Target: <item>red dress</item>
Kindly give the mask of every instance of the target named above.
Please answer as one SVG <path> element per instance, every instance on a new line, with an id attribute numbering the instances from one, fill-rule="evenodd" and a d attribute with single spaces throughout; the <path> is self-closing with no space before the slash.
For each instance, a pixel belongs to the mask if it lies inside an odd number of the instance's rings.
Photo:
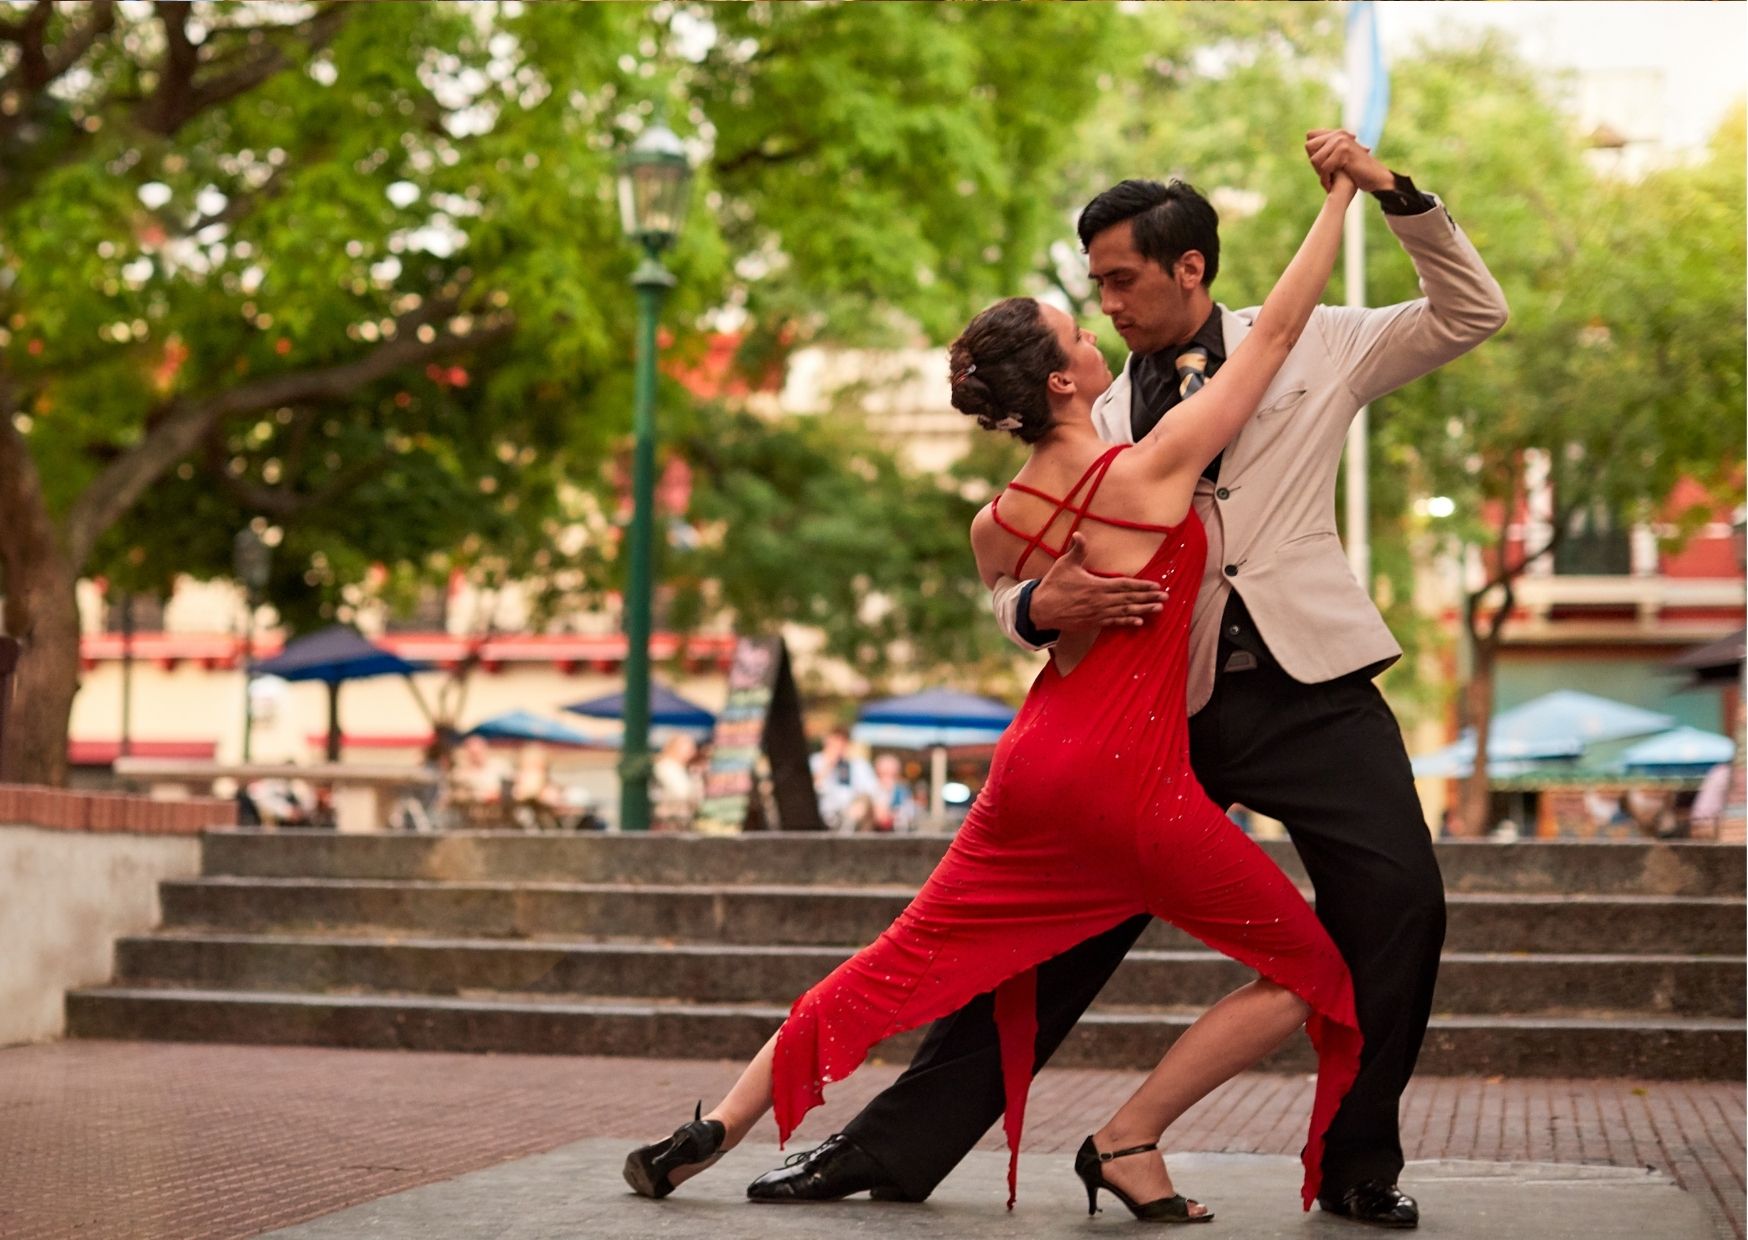
<path id="1" fill-rule="evenodd" d="M 807 1110 L 823 1100 L 823 1084 L 847 1077 L 876 1042 L 953 1013 L 975 996 L 993 990 L 1005 1081 L 1010 1207 L 1036 1036 L 1035 966 L 1143 911 L 1162 918 L 1301 997 L 1312 1009 L 1306 1028 L 1318 1055 L 1319 1072 L 1304 1159 L 1304 1208 L 1317 1195 L 1324 1133 L 1357 1072 L 1361 1045 L 1347 966 L 1309 906 L 1275 864 L 1207 798 L 1190 769 L 1185 691 L 1190 614 L 1206 553 L 1205 532 L 1193 512 L 1175 528 L 1116 521 L 1086 511 L 1120 447 L 1098 458 L 1064 500 L 1013 484 L 1058 506 L 1036 536 L 996 521 L 1028 543 L 1013 575 L 1042 544 L 1044 534 L 1063 512 L 1075 514 L 1070 536 L 1083 519 L 1161 533 L 1165 538 L 1138 576 L 1171 586 L 1162 611 L 1143 627 L 1105 630 L 1069 675 L 1046 664 L 995 752 L 990 776 L 952 844 L 918 895 L 884 933 L 797 1000 L 778 1036 L 773 1067 L 774 1104 L 780 1139 L 785 1142 Z"/>

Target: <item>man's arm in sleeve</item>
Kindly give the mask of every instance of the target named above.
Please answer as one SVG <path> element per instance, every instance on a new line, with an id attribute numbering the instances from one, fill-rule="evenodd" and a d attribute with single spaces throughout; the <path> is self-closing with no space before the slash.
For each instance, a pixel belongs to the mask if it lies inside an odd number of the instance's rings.
<path id="1" fill-rule="evenodd" d="M 1030 615 L 1031 595 L 1038 584 L 1037 580 L 1022 582 L 1004 575 L 992 590 L 991 600 L 999 625 L 1010 640 L 1028 650 L 1035 651 L 1049 648 L 1061 637 L 1060 630 L 1039 630 L 1033 625 Z"/>
<path id="2" fill-rule="evenodd" d="M 1312 319 L 1337 369 L 1360 404 L 1367 403 L 1457 358 L 1499 331 L 1509 316 L 1504 294 L 1478 252 L 1437 197 L 1421 192 L 1410 179 L 1388 169 L 1350 138 L 1324 159 L 1345 170 L 1381 201 L 1387 223 L 1414 264 L 1423 296 L 1416 300 L 1382 308 L 1322 307 Z"/>

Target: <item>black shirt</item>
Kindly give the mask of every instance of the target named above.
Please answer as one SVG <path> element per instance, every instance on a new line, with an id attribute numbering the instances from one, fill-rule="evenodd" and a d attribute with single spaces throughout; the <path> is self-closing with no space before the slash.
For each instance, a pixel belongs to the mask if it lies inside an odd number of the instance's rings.
<path id="1" fill-rule="evenodd" d="M 1221 311 L 1217 305 L 1191 340 L 1147 355 L 1136 355 L 1130 363 L 1131 399 L 1131 431 L 1138 442 L 1180 401 L 1176 360 L 1187 348 L 1200 346 L 1209 353 L 1205 374 L 1210 380 L 1225 360 Z M 1228 646 L 1248 650 L 1262 660 L 1273 661 L 1237 591 L 1231 591 L 1221 622 L 1221 652 L 1217 666 L 1224 667 Z M 1373 192 L 1384 214 L 1415 215 L 1434 209 L 1437 200 L 1419 190 L 1407 176 L 1394 172 L 1394 189 Z M 1016 630 L 1021 637 L 1037 647 L 1059 639 L 1060 631 L 1035 629 L 1030 622 L 1029 603 L 1037 581 L 1025 583 L 1016 606 Z M 1215 456 L 1201 476 L 1217 483 L 1223 454 Z"/>
<path id="2" fill-rule="evenodd" d="M 1221 309 L 1216 306 L 1190 341 L 1148 354 L 1136 356 L 1129 367 L 1131 386 L 1131 427 L 1134 441 L 1138 442 L 1152 430 L 1170 409 L 1181 403 L 1181 381 L 1177 369 L 1177 360 L 1187 349 L 1200 348 L 1207 352 L 1206 378 L 1212 379 L 1225 360 Z M 1211 481 L 1217 480 L 1219 460 L 1217 456 L 1204 473 Z"/>

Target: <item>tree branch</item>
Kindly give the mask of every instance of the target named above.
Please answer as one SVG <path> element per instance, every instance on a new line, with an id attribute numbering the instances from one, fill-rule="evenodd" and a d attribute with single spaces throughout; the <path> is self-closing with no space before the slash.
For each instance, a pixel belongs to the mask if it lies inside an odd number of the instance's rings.
<path id="1" fill-rule="evenodd" d="M 95 0 L 88 6 L 89 18 L 68 33 L 51 50 L 45 42 L 48 23 L 54 12 L 53 0 L 40 0 L 21 22 L 5 24 L 0 39 L 18 46 L 20 50 L 19 61 L 0 83 L 0 93 L 16 92 L 18 106 L 0 121 L 5 134 L 10 135 L 27 115 L 29 103 L 76 63 L 98 39 L 113 29 L 115 18 L 115 0 Z"/>
<path id="2" fill-rule="evenodd" d="M 210 428 L 205 440 L 205 462 L 208 474 L 217 480 L 219 486 L 243 508 L 280 523 L 288 523 L 305 512 L 336 504 L 357 488 L 387 472 L 396 457 L 387 451 L 347 464 L 324 486 L 312 492 L 300 491 L 291 486 L 282 487 L 260 486 L 230 471 L 227 446 L 216 424 Z"/>
<path id="3" fill-rule="evenodd" d="M 1480 611 L 1483 599 L 1493 590 L 1507 583 L 1513 571 L 1508 564 L 1509 531 L 1515 516 L 1518 478 L 1521 462 L 1515 461 L 1505 472 L 1508 479 L 1506 493 L 1502 498 L 1497 540 L 1497 568 L 1495 574 L 1480 587 L 1469 594 L 1466 600 L 1465 617 L 1472 642 L 1478 647 L 1492 645 L 1500 630 L 1499 610 L 1489 617 L 1489 625 L 1484 634 L 1480 621 Z"/>
<path id="4" fill-rule="evenodd" d="M 818 142 L 810 142 L 784 149 L 771 149 L 764 141 L 735 155 L 713 161 L 718 175 L 728 176 L 752 164 L 767 166 L 788 162 L 814 153 L 818 148 Z"/>
<path id="5" fill-rule="evenodd" d="M 44 44 L 47 24 L 54 11 L 53 0 L 38 0 L 37 4 L 26 16 L 17 28 L 20 57 L 16 71 L 20 76 L 19 86 L 28 94 L 35 94 L 46 84 L 48 60 Z M 11 86 L 9 73 L 7 82 L 0 84 Z"/>
<path id="6" fill-rule="evenodd" d="M 315 370 L 271 375 L 201 399 L 174 398 L 151 412 L 146 419 L 147 433 L 86 488 L 67 516 L 66 541 L 73 564 L 81 568 L 97 539 L 167 470 L 195 450 L 209 429 L 226 419 L 291 404 L 339 400 L 352 396 L 356 389 L 400 371 L 509 337 L 514 327 L 508 318 L 489 322 L 463 335 L 444 332 L 427 343 L 416 339 L 417 328 L 447 311 L 432 303 L 399 319 L 396 334 L 360 358 Z"/>
<path id="7" fill-rule="evenodd" d="M 164 24 L 168 48 L 158 93 L 139 111 L 139 123 L 148 131 L 168 138 L 201 113 L 241 95 L 294 63 L 284 43 L 268 38 L 268 31 L 295 37 L 306 56 L 326 46 L 336 36 L 344 20 L 345 3 L 331 0 L 305 21 L 289 25 L 251 28 L 248 36 L 262 40 L 256 49 L 239 57 L 235 64 L 201 82 L 195 80 L 197 56 L 191 61 L 178 49 L 177 40 L 187 43 L 183 29 L 187 20 L 188 0 L 159 0 L 156 8 Z"/>
<path id="8" fill-rule="evenodd" d="M 164 59 L 159 68 L 157 89 L 149 104 L 160 118 L 186 115 L 193 95 L 193 81 L 199 60 L 199 50 L 188 37 L 186 28 L 192 6 L 189 0 L 158 0 L 154 7 L 163 29 L 166 47 Z"/>

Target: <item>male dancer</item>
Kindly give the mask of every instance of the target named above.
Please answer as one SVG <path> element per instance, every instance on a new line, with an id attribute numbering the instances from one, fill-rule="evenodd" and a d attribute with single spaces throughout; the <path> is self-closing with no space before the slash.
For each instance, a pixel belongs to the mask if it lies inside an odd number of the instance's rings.
<path id="1" fill-rule="evenodd" d="M 1371 679 L 1402 653 L 1346 561 L 1333 523 L 1335 472 L 1349 422 L 1361 406 L 1469 351 L 1502 327 L 1508 310 L 1497 282 L 1439 202 L 1381 163 L 1344 130 L 1309 133 L 1306 152 L 1321 176 L 1342 170 L 1375 196 L 1420 277 L 1423 298 L 1382 309 L 1320 307 L 1252 419 L 1202 477 L 1194 505 L 1208 532 L 1207 568 L 1193 613 L 1189 686 L 1192 767 L 1216 804 L 1241 803 L 1283 821 L 1314 884 L 1317 913 L 1350 964 L 1365 1044 L 1360 1075 L 1328 1132 L 1320 1204 L 1327 1213 L 1383 1227 L 1417 1227 L 1419 1206 L 1396 1186 L 1403 1164 L 1397 1112 L 1428 1022 L 1445 922 L 1443 886 L 1397 724 Z M 1080 215 L 1079 232 L 1104 311 L 1132 351 L 1124 370 L 1093 410 L 1102 435 L 1115 443 L 1137 440 L 1221 366 L 1255 316 L 1216 305 L 1207 291 L 1218 270 L 1217 216 L 1204 198 L 1184 184 L 1126 181 L 1097 196 Z M 877 1200 L 923 1200 L 1000 1115 L 1004 1092 L 989 997 L 934 1025 L 908 1070 L 840 1133 L 748 1186 L 754 1201 L 823 1201 L 870 1189 Z M 1151 582 L 1103 579 L 1087 571 L 1077 546 L 1036 583 L 1000 582 L 992 600 L 1005 632 L 1031 650 L 1052 644 L 1063 629 L 1141 622 L 1160 605 Z M 1037 1066 L 1043 1066 L 1150 920 L 1141 916 L 1039 967 Z"/>

